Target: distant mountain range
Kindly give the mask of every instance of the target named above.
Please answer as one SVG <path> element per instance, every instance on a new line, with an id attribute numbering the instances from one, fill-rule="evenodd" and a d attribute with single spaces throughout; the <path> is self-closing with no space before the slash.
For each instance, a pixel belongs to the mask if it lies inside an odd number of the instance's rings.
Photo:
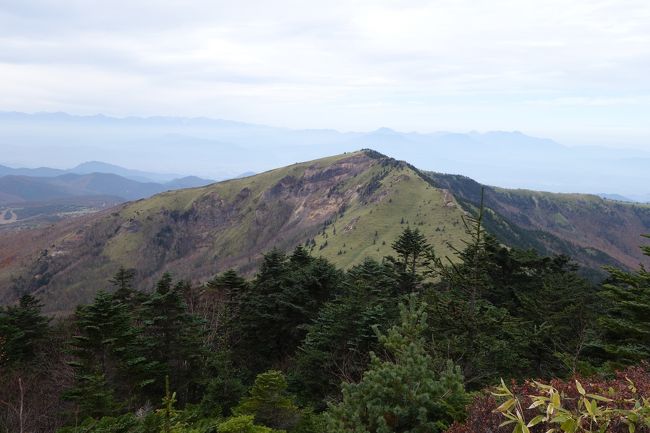
<path id="1" fill-rule="evenodd" d="M 169 174 L 148 172 L 137 170 L 124 168 L 116 165 L 98 161 L 88 161 L 90 162 L 85 162 L 67 171 L 77 174 L 109 173 L 140 182 L 145 182 L 168 183 L 187 176 L 176 174 Z"/>
<path id="2" fill-rule="evenodd" d="M 94 161 L 85 163 L 68 170 L 55 169 L 46 167 L 34 168 L 11 168 L 0 164 L 0 229 L 34 227 L 70 216 L 75 216 L 99 210 L 126 201 L 142 199 L 164 191 L 203 186 L 215 181 L 192 176 L 178 177 L 172 174 L 160 174 L 128 169 L 114 165 Z"/>
<path id="3" fill-rule="evenodd" d="M 148 197 L 162 191 L 203 186 L 214 182 L 213 180 L 200 178 L 195 176 L 175 177 L 179 175 L 152 173 L 128 169 L 110 164 L 95 161 L 85 163 L 68 170 L 62 170 L 45 167 L 35 168 L 12 168 L 0 165 L 0 204 L 31 202 L 36 201 L 47 201 L 78 196 L 111 196 L 127 201 Z"/>
<path id="4" fill-rule="evenodd" d="M 304 160 L 366 148 L 372 148 L 397 159 L 410 161 L 423 169 L 446 173 L 461 173 L 485 184 L 511 188 L 524 188 L 554 192 L 578 192 L 609 195 L 616 194 L 631 199 L 644 201 L 648 199 L 650 180 L 650 152 L 590 146 L 569 147 L 546 139 L 532 137 L 519 132 L 436 132 L 432 133 L 400 132 L 385 127 L 369 132 L 343 132 L 327 129 L 296 130 L 205 118 L 139 117 L 115 118 L 101 115 L 91 116 L 75 116 L 63 113 L 0 113 L 0 147 L 13 159 L 5 163 L 67 166 L 74 161 L 99 159 L 120 165 L 133 165 L 134 160 L 142 170 L 191 173 L 218 180 L 237 177 L 240 173 L 252 170 L 258 172 Z M 156 182 L 167 182 L 171 178 L 160 179 L 131 172 L 128 177 L 134 180 L 150 179 Z"/>
<path id="5" fill-rule="evenodd" d="M 14 168 L 3 165 L 0 165 L 0 177 L 10 175 L 19 176 L 42 177 L 55 177 L 67 174 L 78 174 L 82 175 L 98 173 L 111 174 L 142 183 L 159 183 L 188 182 L 193 183 L 189 186 L 200 186 L 215 180 L 204 179 L 194 176 L 185 176 L 178 174 L 146 172 L 140 170 L 130 169 L 107 163 L 98 161 L 88 161 L 69 169 L 59 169 L 47 167 L 29 168 Z"/>
<path id="6" fill-rule="evenodd" d="M 0 232 L 0 304 L 14 301 L 21 293 L 35 293 L 44 301 L 49 313 L 69 312 L 74 305 L 87 301 L 121 265 L 137 269 L 136 285 L 146 291 L 164 271 L 172 272 L 176 278 L 203 281 L 231 267 L 247 274 L 255 270 L 262 253 L 274 247 L 290 249 L 299 244 L 307 246 L 313 255 L 326 257 L 338 266 L 349 267 L 369 257 L 380 259 L 390 253 L 392 243 L 406 226 L 418 228 L 427 238 L 439 256 L 453 256 L 453 247 L 461 248 L 467 236 L 462 219 L 468 214 L 476 214 L 483 188 L 485 192 L 485 228 L 506 245 L 534 249 L 544 254 L 564 253 L 570 255 L 592 275 L 602 272 L 601 265 L 635 268 L 644 258 L 638 246 L 642 243 L 641 234 L 650 232 L 650 206 L 606 200 L 594 195 L 549 193 L 486 187 L 468 177 L 423 171 L 405 162 L 397 161 L 372 150 L 364 150 L 291 165 L 256 175 L 195 188 L 171 191 L 37 229 Z M 14 218 L 12 211 L 3 218 Z"/>
<path id="7" fill-rule="evenodd" d="M 82 175 L 69 173 L 53 177 L 38 177 L 9 175 L 0 177 L 0 204 L 18 203 L 38 201 L 46 201 L 77 196 L 97 196 L 102 195 L 120 198 L 124 201 L 134 200 L 147 197 L 171 188 L 166 188 L 163 184 L 138 182 L 114 174 L 104 173 L 95 173 Z"/>

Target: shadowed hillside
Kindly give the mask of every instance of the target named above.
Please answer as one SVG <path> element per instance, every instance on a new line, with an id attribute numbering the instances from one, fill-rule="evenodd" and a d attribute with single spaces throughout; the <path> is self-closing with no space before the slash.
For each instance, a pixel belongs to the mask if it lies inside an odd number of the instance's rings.
<path id="1" fill-rule="evenodd" d="M 475 209 L 480 204 L 481 188 L 485 188 L 484 204 L 487 209 L 486 222 L 488 229 L 509 245 L 525 248 L 534 248 L 543 253 L 563 253 L 569 255 L 582 264 L 596 269 L 605 264 L 635 268 L 645 259 L 639 247 L 641 240 L 640 235 L 650 231 L 650 205 L 617 202 L 586 194 L 561 194 L 522 190 L 514 190 L 484 186 L 464 176 L 433 173 L 427 173 L 435 185 L 451 191 L 467 210 Z"/>

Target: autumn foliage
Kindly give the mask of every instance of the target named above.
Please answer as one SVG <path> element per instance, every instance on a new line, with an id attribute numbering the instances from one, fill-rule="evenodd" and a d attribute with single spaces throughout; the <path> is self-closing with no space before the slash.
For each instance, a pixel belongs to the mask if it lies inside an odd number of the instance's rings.
<path id="1" fill-rule="evenodd" d="M 628 422 L 622 414 L 627 411 L 647 405 L 650 398 L 650 365 L 644 364 L 615 373 L 615 377 L 609 379 L 587 378 L 577 378 L 566 380 L 556 379 L 544 382 L 526 381 L 520 384 L 512 383 L 507 387 L 519 401 L 523 409 L 522 418 L 529 422 L 542 413 L 539 406 L 531 408 L 536 396 L 540 396 L 540 385 L 549 385 L 559 392 L 563 409 L 573 413 L 579 413 L 578 405 L 581 395 L 578 385 L 582 386 L 586 395 L 595 395 L 603 398 L 596 401 L 601 411 L 609 409 L 621 413 L 612 417 L 611 422 L 602 430 L 595 427 L 593 431 L 610 433 L 650 432 L 646 419 L 635 420 L 635 427 L 630 427 Z M 502 425 L 507 419 L 497 408 L 504 402 L 504 398 L 493 394 L 495 388 L 479 394 L 468 407 L 466 422 L 454 424 L 446 433 L 512 433 L 513 425 Z M 545 433 L 554 427 L 558 433 L 564 431 L 544 421 L 529 427 L 530 433 Z M 577 432 L 588 431 L 578 429 Z M 596 399 L 586 397 L 591 401 Z"/>

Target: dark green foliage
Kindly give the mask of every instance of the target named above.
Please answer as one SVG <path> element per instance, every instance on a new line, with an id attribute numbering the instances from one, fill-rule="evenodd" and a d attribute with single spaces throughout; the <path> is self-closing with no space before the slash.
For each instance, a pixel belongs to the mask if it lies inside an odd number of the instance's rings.
<path id="1" fill-rule="evenodd" d="M 275 429 L 290 430 L 298 424 L 301 417 L 300 409 L 295 405 L 292 397 L 287 392 L 287 380 L 281 372 L 271 370 L 257 376 L 253 385 L 249 391 L 247 396 L 243 398 L 239 404 L 233 409 L 233 413 L 237 416 L 244 415 L 252 415 L 256 424 L 264 425 Z"/>
<path id="2" fill-rule="evenodd" d="M 494 329 L 488 334 L 495 336 L 504 332 L 510 332 L 508 353 L 526 361 L 518 363 L 519 371 L 510 370 L 509 375 L 516 377 L 520 375 L 547 378 L 578 371 L 593 318 L 595 291 L 593 286 L 577 274 L 575 267 L 566 256 L 541 257 L 533 251 L 513 250 L 498 244 L 494 238 L 486 236 L 482 253 L 480 274 L 484 279 L 476 284 L 479 289 L 474 302 L 484 306 L 484 312 L 490 308 L 503 309 L 509 317 L 500 329 Z M 456 271 L 473 274 L 463 266 L 459 266 Z M 484 334 L 491 328 L 479 325 Z M 463 287 L 462 282 L 456 287 Z"/>
<path id="3" fill-rule="evenodd" d="M 218 430 L 219 433 L 280 433 L 279 431 L 263 426 L 256 425 L 254 422 L 254 417 L 250 415 L 242 415 L 240 416 L 232 417 L 219 425 Z"/>
<path id="4" fill-rule="evenodd" d="M 516 320 L 504 309 L 496 306 L 487 300 L 491 287 L 490 272 L 492 265 L 489 252 L 489 246 L 497 243 L 494 239 L 485 233 L 482 223 L 482 213 L 477 218 L 469 217 L 464 221 L 469 240 L 463 250 L 456 250 L 458 262 L 449 260 L 447 265 L 440 258 L 433 261 L 434 269 L 442 279 L 437 290 L 428 291 L 426 299 L 430 306 L 430 326 L 436 337 L 432 345 L 437 356 L 446 357 L 460 365 L 468 385 L 472 387 L 478 387 L 490 382 L 503 373 L 518 374 L 521 366 L 516 362 L 521 340 L 517 334 L 519 327 Z M 507 371 L 516 366 L 517 371 Z"/>
<path id="5" fill-rule="evenodd" d="M 249 288 L 249 283 L 233 270 L 228 270 L 209 281 L 201 291 L 194 303 L 186 298 L 186 302 L 190 305 L 191 311 L 203 319 L 205 331 L 205 342 L 209 350 L 213 351 L 226 352 L 231 356 L 231 348 L 240 337 L 238 333 L 238 324 L 240 308 L 240 301 Z"/>
<path id="6" fill-rule="evenodd" d="M 0 368 L 15 365 L 23 365 L 31 363 L 35 360 L 40 345 L 48 336 L 48 326 L 49 320 L 41 314 L 41 303 L 31 295 L 25 295 L 20 298 L 18 306 L 12 306 L 0 310 Z"/>
<path id="7" fill-rule="evenodd" d="M 553 266 L 540 272 L 535 284 L 531 284 L 527 288 L 514 293 L 520 307 L 512 311 L 523 323 L 527 342 L 524 352 L 519 355 L 529 359 L 530 369 L 527 374 L 542 378 L 547 378 L 579 373 L 589 372 L 585 350 L 595 325 L 594 319 L 597 306 L 594 287 L 576 273 L 574 269 L 567 269 L 563 266 L 554 269 L 558 259 L 561 263 L 565 258 L 560 257 L 552 260 Z"/>
<path id="8" fill-rule="evenodd" d="M 433 291 L 424 295 L 428 305 L 429 325 L 434 335 L 430 350 L 437 357 L 450 359 L 461 367 L 468 388 L 477 389 L 492 382 L 503 374 L 509 377 L 519 377 L 525 366 L 526 360 L 519 357 L 525 343 L 519 324 L 505 309 L 499 308 L 482 299 L 470 300 L 457 291 Z"/>
<path id="9" fill-rule="evenodd" d="M 120 300 L 125 301 L 129 300 L 134 294 L 133 285 L 133 280 L 135 277 L 135 270 L 131 269 L 127 269 L 121 266 L 120 268 L 113 278 L 108 281 L 114 286 L 115 290 L 114 294 L 115 298 Z"/>
<path id="10" fill-rule="evenodd" d="M 278 250 L 273 250 L 265 255 L 259 272 L 249 288 L 238 293 L 235 302 L 239 309 L 236 324 L 235 333 L 239 336 L 238 352 L 241 360 L 246 363 L 254 373 L 279 364 L 292 354 L 305 336 L 305 325 L 316 317 L 322 304 L 337 293 L 341 277 L 341 273 L 324 259 L 311 257 L 303 247 L 299 246 L 290 257 Z M 257 356 L 250 358 L 249 354 L 254 352 Z"/>
<path id="11" fill-rule="evenodd" d="M 380 263 L 370 259 L 344 272 L 300 246 L 288 255 L 274 249 L 265 256 L 256 278 L 248 281 L 230 269 L 202 286 L 163 275 L 151 293 L 138 292 L 131 285 L 134 271 L 121 269 L 112 280 L 111 292 L 100 291 L 92 304 L 78 307 L 75 316 L 50 328 L 35 298 L 25 296 L 19 305 L 0 310 L 0 360 L 9 373 L 1 379 L 0 402 L 11 410 L 0 419 L 13 432 L 20 423 L 21 386 L 26 386 L 28 407 L 48 413 L 48 426 L 77 425 L 62 433 L 209 433 L 442 432 L 454 421 L 462 418 L 467 389 L 479 389 L 505 379 L 566 377 L 602 366 L 602 371 L 650 358 L 650 274 L 643 268 L 634 274 L 610 268 L 611 278 L 599 292 L 579 275 L 576 266 L 565 256 L 543 257 L 533 251 L 508 248 L 484 231 L 484 214 L 466 218 L 467 241 L 451 260 L 436 257 L 420 231 L 407 227 L 393 244 L 395 255 Z M 56 415 L 37 401 L 39 387 L 55 398 Z M 54 431 L 40 420 L 28 425 L 34 431 Z M 62 392 L 73 402 L 57 402 Z M 47 345 L 51 337 L 61 354 Z"/>
<path id="12" fill-rule="evenodd" d="M 184 402 L 191 400 L 195 397 L 196 385 L 201 373 L 201 365 L 205 355 L 203 351 L 202 334 L 202 323 L 198 318 L 187 311 L 187 307 L 183 299 L 183 292 L 186 287 L 184 281 L 172 286 L 172 277 L 168 274 L 164 274 L 157 284 L 155 290 L 141 306 L 142 330 L 139 340 L 139 344 L 147 357 L 149 374 L 153 380 L 148 387 L 150 393 L 160 395 L 163 389 L 164 378 L 169 376 L 172 388 L 177 390 L 180 400 Z"/>
<path id="13" fill-rule="evenodd" d="M 248 288 L 248 283 L 245 279 L 238 275 L 236 271 L 231 269 L 219 275 L 207 283 L 208 288 L 221 291 L 225 294 L 228 300 L 232 300 L 237 299 L 238 296 Z"/>
<path id="14" fill-rule="evenodd" d="M 78 307 L 75 317 L 77 331 L 71 342 L 71 353 L 74 358 L 68 363 L 74 368 L 76 385 L 65 394 L 78 405 L 78 413 L 82 416 L 98 416 L 109 415 L 126 408 L 133 408 L 149 399 L 157 399 L 164 390 L 164 377 L 169 376 L 183 403 L 196 399 L 196 392 L 200 385 L 204 363 L 203 334 L 200 320 L 188 312 L 182 295 L 189 288 L 183 281 L 173 286 L 171 277 L 166 273 L 157 284 L 156 289 L 151 295 L 134 292 L 129 286 L 130 274 L 122 269 L 112 281 L 122 284 L 113 295 L 100 290 L 92 304 Z"/>
<path id="15" fill-rule="evenodd" d="M 142 421 L 132 414 L 128 414 L 117 417 L 104 417 L 100 419 L 94 419 L 90 418 L 77 427 L 70 427 L 59 429 L 56 433 L 159 433 L 159 429 L 150 429 L 145 426 Z"/>
<path id="16" fill-rule="evenodd" d="M 321 404 L 324 397 L 337 393 L 341 380 L 359 380 L 369 361 L 369 352 L 377 348 L 378 341 L 373 327 L 387 328 L 397 319 L 398 280 L 392 268 L 367 258 L 362 264 L 351 269 L 346 275 L 342 293 L 334 299 L 324 305 L 314 323 L 309 325 L 307 334 L 298 352 L 294 380 L 301 396 L 316 404 Z"/>
<path id="17" fill-rule="evenodd" d="M 600 292 L 603 308 L 598 320 L 600 335 L 590 350 L 599 361 L 605 364 L 607 369 L 619 368 L 623 366 L 635 364 L 642 360 L 650 360 L 650 274 L 643 266 L 637 271 L 632 273 L 613 268 L 607 268 L 611 276 Z M 643 251 L 646 256 L 650 256 L 650 247 L 644 245 Z"/>
<path id="18" fill-rule="evenodd" d="M 137 345 L 138 330 L 134 326 L 133 319 L 127 305 L 106 292 L 100 291 L 91 305 L 78 307 L 75 315 L 77 330 L 71 343 L 71 352 L 75 358 L 70 364 L 74 367 L 77 386 L 68 392 L 68 397 L 79 405 L 80 413 L 84 416 L 99 416 L 112 414 L 118 407 L 115 397 L 115 393 L 132 396 L 144 383 L 138 383 L 140 368 L 145 361 Z"/>
<path id="19" fill-rule="evenodd" d="M 79 371 L 75 377 L 77 385 L 66 394 L 66 398 L 76 403 L 75 413 L 79 414 L 82 418 L 89 417 L 101 417 L 114 414 L 124 408 L 117 400 L 113 389 L 115 384 L 106 380 L 106 376 L 98 368 L 90 371 Z"/>
<path id="20" fill-rule="evenodd" d="M 205 386 L 199 407 L 201 412 L 205 416 L 215 416 L 228 414 L 233 407 L 237 404 L 246 391 L 246 387 L 242 378 L 243 374 L 233 365 L 227 352 L 223 351 L 219 351 L 210 356 L 206 370 Z"/>
<path id="21" fill-rule="evenodd" d="M 343 400 L 330 408 L 328 432 L 360 432 L 378 433 L 401 432 L 442 432 L 454 421 L 462 418 L 464 407 L 468 400 L 463 388 L 462 376 L 458 368 L 449 363 L 443 368 L 427 353 L 426 346 L 428 337 L 425 307 L 413 295 L 407 305 L 401 305 L 401 323 L 393 327 L 385 334 L 378 335 L 386 354 L 384 359 L 373 353 L 371 363 L 361 382 L 345 384 L 343 388 Z"/>
<path id="22" fill-rule="evenodd" d="M 433 249 L 419 229 L 412 229 L 408 226 L 391 246 L 397 256 L 396 258 L 388 257 L 388 261 L 392 263 L 399 278 L 400 291 L 403 293 L 408 293 L 417 289 L 424 278 L 424 276 L 421 271 L 429 265 L 434 256 Z"/>
<path id="23" fill-rule="evenodd" d="M 483 212 L 476 217 L 468 217 L 465 222 L 469 239 L 464 249 L 456 251 L 458 262 L 435 259 L 433 269 L 442 279 L 435 289 L 427 292 L 432 328 L 438 336 L 432 347 L 440 355 L 447 355 L 462 367 L 468 386 L 475 388 L 492 383 L 500 377 L 550 377 L 577 371 L 582 364 L 582 356 L 592 321 L 594 292 L 593 287 L 576 273 L 576 269 L 565 256 L 541 257 L 534 252 L 508 249 L 483 230 Z"/>

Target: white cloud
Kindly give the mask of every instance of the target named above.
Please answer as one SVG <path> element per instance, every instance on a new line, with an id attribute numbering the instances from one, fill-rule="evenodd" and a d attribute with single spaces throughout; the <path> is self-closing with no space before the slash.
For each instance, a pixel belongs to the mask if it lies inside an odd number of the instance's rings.
<path id="1" fill-rule="evenodd" d="M 550 0 L 539 2 L 530 0 L 348 1 L 247 1 L 115 0 L 111 2 L 80 0 L 4 0 L 0 5 L 0 110 L 36 111 L 54 109 L 78 113 L 206 115 L 298 127 L 370 128 L 384 125 L 403 129 L 520 129 L 552 136 L 571 133 L 588 141 L 594 125 L 605 119 L 635 133 L 628 139 L 640 145 L 650 140 L 650 125 L 615 108 L 627 104 L 650 115 L 650 81 L 646 78 L 650 65 L 650 3 L 645 0 Z M 581 107 L 587 109 L 558 112 L 558 108 Z"/>

